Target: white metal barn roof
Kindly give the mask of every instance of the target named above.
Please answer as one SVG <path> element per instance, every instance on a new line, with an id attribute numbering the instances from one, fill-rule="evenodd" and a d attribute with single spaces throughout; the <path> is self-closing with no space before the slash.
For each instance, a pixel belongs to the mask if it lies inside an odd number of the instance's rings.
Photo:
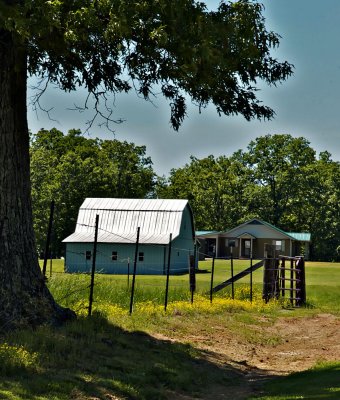
<path id="1" fill-rule="evenodd" d="M 137 228 L 140 227 L 140 235 L 139 242 L 146 244 L 165 244 L 169 243 L 169 237 L 171 232 L 173 240 L 179 235 L 181 224 L 183 211 L 188 204 L 188 200 L 145 199 L 92 198 L 86 198 L 79 211 L 76 228 L 74 233 L 62 241 L 67 243 L 84 242 L 94 242 L 94 232 L 95 220 L 97 213 L 99 217 L 98 242 L 105 243 L 135 243 L 137 235 Z"/>

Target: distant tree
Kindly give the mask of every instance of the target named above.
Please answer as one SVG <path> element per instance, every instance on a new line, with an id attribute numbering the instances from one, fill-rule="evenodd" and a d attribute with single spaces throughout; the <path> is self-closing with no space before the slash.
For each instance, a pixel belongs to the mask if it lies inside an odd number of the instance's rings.
<path id="1" fill-rule="evenodd" d="M 285 224 L 289 229 L 289 220 L 285 219 L 291 212 L 293 208 L 303 201 L 305 186 L 304 184 L 309 165 L 315 163 L 315 151 L 310 147 L 310 143 L 305 138 L 293 138 L 291 135 L 284 134 L 280 135 L 268 135 L 260 137 L 250 142 L 247 151 L 239 153 L 245 165 L 249 168 L 253 176 L 253 180 L 261 189 L 261 201 L 267 205 L 267 209 L 262 209 L 263 218 L 274 225 Z"/>
<path id="2" fill-rule="evenodd" d="M 34 225 L 39 253 L 44 250 L 51 199 L 55 201 L 55 218 L 52 242 L 52 250 L 59 256 L 62 252 L 61 240 L 74 231 L 76 221 L 79 208 L 86 197 L 116 197 L 143 198 L 149 196 L 153 191 L 155 176 L 150 157 L 146 157 L 146 146 L 137 146 L 132 143 L 122 142 L 115 140 L 88 139 L 82 135 L 80 130 L 70 130 L 66 136 L 55 128 L 50 130 L 42 130 L 32 137 L 31 152 L 31 173 Z"/>
<path id="3" fill-rule="evenodd" d="M 340 237 L 340 225 L 339 210 L 340 198 L 339 194 L 340 180 L 340 164 L 332 161 L 330 153 L 326 152 L 320 153 L 318 160 L 314 150 L 305 138 L 295 138 L 290 135 L 268 135 L 258 138 L 250 143 L 246 152 L 241 153 L 244 163 L 252 172 L 254 181 L 260 189 L 262 207 L 258 209 L 262 218 L 287 231 L 309 231 L 312 235 L 311 257 L 320 260 L 333 260 L 336 256 L 335 249 Z"/>
<path id="4" fill-rule="evenodd" d="M 159 196 L 189 199 L 194 212 L 197 230 L 226 230 L 254 217 L 262 219 L 286 231 L 310 232 L 312 236 L 311 257 L 320 260 L 333 260 L 337 258 L 336 249 L 340 241 L 340 163 L 332 161 L 330 153 L 325 152 L 316 157 L 315 151 L 305 138 L 297 138 L 283 135 L 267 135 L 251 141 L 246 151 L 239 150 L 228 158 L 224 156 L 216 158 L 210 156 L 200 160 L 191 156 L 191 161 L 182 168 L 172 170 L 167 182 L 158 187 L 157 192 Z"/>
<path id="5" fill-rule="evenodd" d="M 246 218 L 252 216 L 248 202 L 249 198 L 248 194 L 250 187 L 249 174 L 242 164 L 232 159 L 223 156 L 216 158 L 212 155 L 200 160 L 192 156 L 190 163 L 181 168 L 171 170 L 168 180 L 168 185 L 163 185 L 162 189 L 158 189 L 158 195 L 162 197 L 173 198 L 185 198 L 189 200 L 195 216 L 195 220 L 196 228 L 200 230 L 223 230 L 232 227 L 241 222 Z"/>
<path id="6" fill-rule="evenodd" d="M 340 163 L 332 160 L 328 152 L 320 153 L 319 160 L 311 168 L 311 183 L 308 188 L 306 195 L 304 204 L 300 207 L 300 218 L 308 225 L 308 229 L 312 234 L 312 241 L 311 256 L 315 259 L 327 261 L 335 261 L 337 258 L 336 248 L 340 242 Z"/>
<path id="7" fill-rule="evenodd" d="M 274 111 L 258 102 L 255 84 L 260 79 L 271 85 L 284 80 L 292 73 L 292 66 L 286 62 L 280 63 L 269 52 L 279 44 L 278 34 L 266 31 L 261 4 L 246 0 L 220 4 L 218 11 L 208 12 L 204 3 L 191 0 L 179 0 L 174 8 L 173 0 L 128 1 L 124 0 L 24 0 L 5 0 L 0 3 L 0 188 L 0 326 L 35 325 L 42 322 L 62 320 L 74 314 L 58 307 L 46 287 L 40 271 L 36 254 L 31 209 L 29 165 L 29 139 L 26 114 L 27 110 L 26 97 L 27 75 L 36 75 L 41 81 L 41 91 L 37 93 L 35 104 L 39 106 L 45 85 L 51 83 L 68 92 L 84 86 L 94 99 L 95 117 L 102 112 L 99 106 L 101 99 L 105 104 L 107 91 L 116 94 L 129 91 L 133 87 L 147 100 L 153 95 L 153 90 L 160 91 L 170 103 L 171 113 L 170 120 L 174 129 L 178 129 L 186 114 L 185 94 L 202 109 L 212 102 L 219 114 L 241 114 L 248 118 L 271 118 Z M 107 109 L 107 122 L 112 118 L 111 110 Z M 86 100 L 85 109 L 90 104 Z"/>

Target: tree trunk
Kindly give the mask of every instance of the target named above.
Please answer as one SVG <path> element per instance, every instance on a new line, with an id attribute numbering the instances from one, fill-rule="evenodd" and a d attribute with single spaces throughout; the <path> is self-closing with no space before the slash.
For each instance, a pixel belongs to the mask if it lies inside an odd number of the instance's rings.
<path id="1" fill-rule="evenodd" d="M 59 323 L 74 316 L 73 312 L 57 305 L 47 288 L 38 264 L 32 220 L 30 189 L 29 156 L 29 138 L 27 122 L 26 96 L 27 70 L 25 46 L 17 43 L 13 34 L 0 29 L 0 330 L 5 330 L 23 326 L 34 326 L 45 323 Z"/>

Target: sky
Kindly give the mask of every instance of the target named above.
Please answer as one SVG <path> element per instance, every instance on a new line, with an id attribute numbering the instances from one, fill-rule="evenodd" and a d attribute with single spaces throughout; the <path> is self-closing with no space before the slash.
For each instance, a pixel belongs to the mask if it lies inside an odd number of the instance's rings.
<path id="1" fill-rule="evenodd" d="M 89 136 L 133 142 L 137 145 L 145 145 L 147 154 L 152 159 L 155 173 L 167 176 L 172 168 L 179 168 L 190 162 L 190 155 L 201 158 L 211 154 L 216 157 L 221 155 L 230 156 L 239 149 L 245 150 L 252 139 L 269 134 L 289 134 L 295 137 L 305 137 L 317 153 L 328 150 L 331 154 L 333 160 L 340 162 L 340 0 L 262 0 L 267 29 L 272 30 L 281 36 L 280 47 L 272 53 L 279 61 L 287 61 L 294 65 L 294 75 L 278 86 L 267 86 L 261 85 L 258 97 L 277 113 L 272 121 L 247 121 L 241 116 L 219 116 L 211 105 L 199 114 L 197 107 L 189 104 L 187 117 L 177 133 L 169 125 L 170 109 L 160 96 L 151 103 L 137 97 L 134 93 L 116 96 L 114 117 L 125 121 L 121 124 L 116 125 L 114 134 L 95 124 L 90 131 Z M 50 113 L 51 120 L 41 111 L 37 113 L 29 106 L 28 113 L 29 127 L 34 134 L 41 128 L 49 129 L 55 127 L 65 133 L 72 128 L 86 129 L 86 122 L 92 115 L 90 109 L 86 114 L 68 110 L 84 98 L 84 92 L 80 91 L 67 95 L 56 89 L 50 88 L 41 100 L 45 108 L 53 108 Z M 206 4 L 211 9 L 216 9 L 220 1 L 215 0 L 207 0 Z M 33 92 L 30 88 L 28 93 L 29 99 Z"/>

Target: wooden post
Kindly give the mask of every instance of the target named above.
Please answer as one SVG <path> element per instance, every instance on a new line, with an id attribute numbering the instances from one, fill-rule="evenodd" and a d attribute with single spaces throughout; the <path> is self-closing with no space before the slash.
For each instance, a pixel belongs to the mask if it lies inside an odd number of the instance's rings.
<path id="1" fill-rule="evenodd" d="M 216 254 L 215 251 L 213 255 L 212 266 L 211 277 L 210 294 L 210 301 L 212 304 L 213 292 L 213 287 L 214 275 L 215 259 Z"/>
<path id="2" fill-rule="evenodd" d="M 305 262 L 303 257 L 301 257 L 297 260 L 296 264 L 297 274 L 297 281 L 296 283 L 298 298 L 296 301 L 296 305 L 298 306 L 302 306 L 306 304 L 306 295 L 305 274 Z"/>
<path id="3" fill-rule="evenodd" d="M 295 264 L 293 259 L 291 259 L 290 266 L 290 302 L 293 307 L 294 303 L 294 298 L 295 298 L 297 294 L 294 287 L 294 274 Z"/>
<path id="4" fill-rule="evenodd" d="M 189 273 L 190 285 L 191 299 L 191 303 L 193 303 L 194 297 L 194 292 L 196 288 L 196 284 L 195 265 L 195 255 L 190 255 L 189 258 Z M 194 251 L 196 252 L 196 244 L 194 247 Z"/>
<path id="5" fill-rule="evenodd" d="M 135 252 L 134 265 L 133 274 L 132 285 L 130 303 L 130 307 L 129 312 L 131 316 L 132 313 L 134 296 L 135 285 L 135 281 L 137 262 L 138 253 L 139 241 L 140 231 L 140 227 L 138 227 L 137 230 L 137 234 Z"/>
<path id="6" fill-rule="evenodd" d="M 285 262 L 285 258 L 283 256 L 281 263 L 281 272 L 280 276 L 281 280 L 281 291 L 282 297 L 285 297 L 285 270 L 286 266 Z"/>
<path id="7" fill-rule="evenodd" d="M 91 274 L 90 293 L 89 300 L 88 315 L 91 316 L 92 311 L 93 295 L 94 285 L 94 281 L 96 262 L 97 242 L 98 236 L 98 232 L 99 216 L 97 213 L 95 221 L 95 229 L 94 244 L 93 249 L 92 268 Z"/>
<path id="8" fill-rule="evenodd" d="M 266 242 L 265 247 L 265 257 L 264 266 L 263 289 L 263 298 L 266 303 L 273 297 L 277 297 L 278 293 L 278 269 L 277 262 L 275 257 L 276 253 L 275 249 L 275 245 L 267 244 Z"/>
<path id="9" fill-rule="evenodd" d="M 165 301 L 164 308 L 165 312 L 167 308 L 168 298 L 169 279 L 170 272 L 171 254 L 172 237 L 172 233 L 170 233 L 169 241 L 168 254 L 167 274 L 166 282 Z"/>
<path id="10" fill-rule="evenodd" d="M 233 254 L 232 249 L 233 249 L 231 246 L 231 260 L 230 258 L 231 264 L 231 275 L 232 283 L 231 281 L 232 289 L 232 298 L 234 301 L 234 279 L 233 281 L 234 276 L 233 259 Z"/>
<path id="11" fill-rule="evenodd" d="M 46 241 L 43 266 L 43 271 L 42 271 L 44 278 L 46 278 L 46 274 L 47 260 L 49 254 L 50 246 L 51 234 L 52 230 L 53 220 L 54 210 L 55 204 L 54 200 L 52 200 L 50 206 L 50 214 L 48 228 Z"/>
<path id="12" fill-rule="evenodd" d="M 253 296 L 253 265 L 252 267 L 253 261 L 252 254 L 251 252 L 250 265 L 250 301 L 252 304 Z"/>

